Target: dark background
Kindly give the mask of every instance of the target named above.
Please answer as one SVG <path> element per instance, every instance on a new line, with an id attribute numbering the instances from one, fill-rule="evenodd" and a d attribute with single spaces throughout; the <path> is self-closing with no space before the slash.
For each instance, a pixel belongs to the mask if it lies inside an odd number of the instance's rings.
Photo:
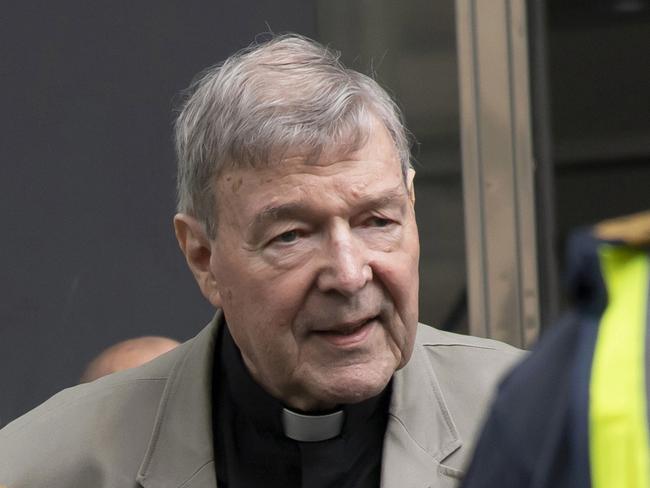
<path id="1" fill-rule="evenodd" d="M 199 292 L 185 264 L 173 234 L 175 167 L 171 131 L 176 96 L 198 72 L 251 42 L 257 34 L 271 29 L 276 32 L 293 31 L 314 37 L 316 28 L 315 2 L 310 0 L 164 1 L 111 1 L 5 2 L 0 19 L 0 86 L 2 90 L 0 114 L 0 202 L 2 210 L 0 257 L 0 427 L 57 391 L 77 382 L 85 364 L 104 347 L 128 337 L 160 333 L 183 341 L 196 333 L 211 317 L 212 311 Z"/>

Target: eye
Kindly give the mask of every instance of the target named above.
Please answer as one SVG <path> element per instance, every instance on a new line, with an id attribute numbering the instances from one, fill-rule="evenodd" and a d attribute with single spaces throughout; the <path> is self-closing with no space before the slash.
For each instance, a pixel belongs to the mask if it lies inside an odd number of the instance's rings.
<path id="1" fill-rule="evenodd" d="M 372 227 L 380 227 L 378 228 L 386 227 L 391 224 L 392 220 L 380 217 L 371 217 L 367 222 L 368 225 Z"/>
<path id="2" fill-rule="evenodd" d="M 291 230 L 286 232 L 285 232 L 275 237 L 273 240 L 274 241 L 282 243 L 291 243 L 297 240 L 299 236 L 299 232 L 296 230 Z"/>

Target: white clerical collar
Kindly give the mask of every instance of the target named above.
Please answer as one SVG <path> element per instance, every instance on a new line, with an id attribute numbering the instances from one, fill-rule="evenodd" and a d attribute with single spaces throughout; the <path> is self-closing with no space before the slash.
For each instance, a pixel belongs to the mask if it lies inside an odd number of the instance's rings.
<path id="1" fill-rule="evenodd" d="M 327 440 L 338 436 L 342 431 L 345 415 L 343 409 L 332 413 L 321 415 L 313 415 L 301 414 L 283 407 L 282 412 L 282 422 L 284 433 L 287 437 L 300 442 L 315 442 Z"/>

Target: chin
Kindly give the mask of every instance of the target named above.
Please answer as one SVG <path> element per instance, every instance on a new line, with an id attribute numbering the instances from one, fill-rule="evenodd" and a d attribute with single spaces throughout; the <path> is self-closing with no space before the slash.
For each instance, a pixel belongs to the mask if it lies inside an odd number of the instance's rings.
<path id="1" fill-rule="evenodd" d="M 346 374 L 338 375 L 332 375 L 329 379 L 328 383 L 321 393 L 324 403 L 331 405 L 353 404 L 358 403 L 378 395 L 382 392 L 391 379 L 394 372 L 394 367 L 387 371 L 370 370 L 368 366 L 358 371 L 346 372 Z"/>

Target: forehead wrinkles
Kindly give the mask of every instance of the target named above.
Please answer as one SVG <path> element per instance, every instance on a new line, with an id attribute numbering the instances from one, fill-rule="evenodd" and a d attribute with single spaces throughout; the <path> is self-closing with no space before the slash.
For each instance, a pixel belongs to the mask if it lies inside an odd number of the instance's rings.
<path id="1" fill-rule="evenodd" d="M 383 193 L 387 191 L 387 186 L 382 183 L 386 176 L 379 171 L 368 172 L 367 168 L 354 166 L 344 167 L 345 163 L 327 165 L 311 166 L 300 165 L 297 170 L 273 174 L 260 174 L 258 180 L 259 186 L 253 184 L 253 189 L 257 188 L 259 195 L 264 197 L 264 208 L 270 208 L 286 202 L 302 203 L 306 207 L 310 202 L 316 206 L 321 204 L 346 205 L 352 205 L 361 200 L 365 201 L 372 198 L 378 193 Z"/>

